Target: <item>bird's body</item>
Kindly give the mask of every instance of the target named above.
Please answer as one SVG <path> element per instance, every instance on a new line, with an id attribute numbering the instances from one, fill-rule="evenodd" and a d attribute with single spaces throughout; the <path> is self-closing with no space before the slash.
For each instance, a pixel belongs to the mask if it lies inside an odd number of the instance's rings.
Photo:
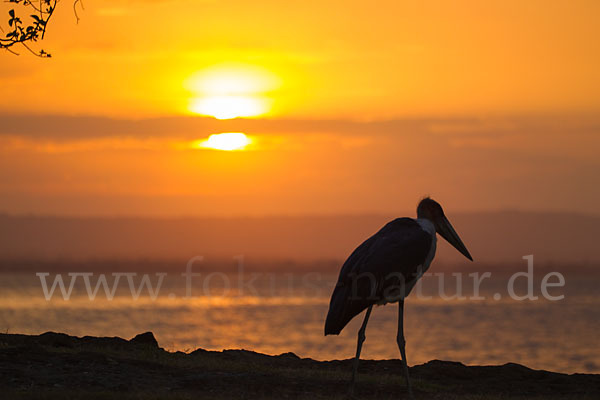
<path id="1" fill-rule="evenodd" d="M 471 256 L 448 220 L 439 204 L 430 198 L 425 198 L 419 204 L 417 211 L 417 219 L 407 218 L 398 218 L 390 222 L 355 249 L 342 266 L 337 283 L 332 295 L 325 325 L 325 335 L 339 334 L 349 321 L 366 309 L 365 317 L 358 334 L 358 341 L 350 389 L 352 394 L 362 346 L 365 339 L 365 330 L 373 305 L 398 302 L 399 308 L 397 342 L 401 355 L 410 397 L 412 396 L 405 351 L 405 343 L 403 329 L 403 318 L 404 300 L 424 273 L 430 266 L 435 255 L 437 242 L 436 233 L 438 233 L 471 261 Z"/>
<path id="2" fill-rule="evenodd" d="M 325 335 L 338 334 L 352 318 L 373 304 L 383 304 L 400 301 L 409 294 L 419 279 L 428 269 L 435 255 L 437 238 L 434 225 L 426 219 L 398 218 L 388 223 L 380 230 L 360 245 L 350 256 L 342 267 L 337 284 L 332 296 L 325 326 Z M 369 284 L 360 285 L 365 282 Z"/>

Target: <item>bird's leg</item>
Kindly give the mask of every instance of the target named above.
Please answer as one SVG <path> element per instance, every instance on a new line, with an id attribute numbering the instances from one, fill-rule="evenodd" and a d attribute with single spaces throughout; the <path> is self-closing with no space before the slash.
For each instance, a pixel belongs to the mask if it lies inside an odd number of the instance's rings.
<path id="1" fill-rule="evenodd" d="M 356 378 L 358 366 L 362 345 L 366 337 L 365 332 L 368 320 L 373 306 L 372 305 L 367 308 L 364 320 L 360 329 L 358 333 L 357 347 L 356 354 L 354 362 L 352 376 L 349 391 L 349 395 L 353 396 L 355 380 Z"/>
<path id="2" fill-rule="evenodd" d="M 403 329 L 403 319 L 404 299 L 401 299 L 398 304 L 399 304 L 398 327 L 397 338 L 397 342 L 401 355 L 403 367 L 407 384 L 408 391 L 410 399 L 414 399 L 410 382 L 406 356 L 405 349 L 405 341 Z"/>

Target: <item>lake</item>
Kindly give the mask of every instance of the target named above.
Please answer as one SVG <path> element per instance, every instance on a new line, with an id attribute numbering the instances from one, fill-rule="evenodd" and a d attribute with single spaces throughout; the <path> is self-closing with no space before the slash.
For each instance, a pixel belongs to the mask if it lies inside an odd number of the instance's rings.
<path id="1" fill-rule="evenodd" d="M 143 273 L 105 272 L 108 293 L 100 282 L 94 298 L 90 298 L 100 277 L 100 272 L 89 272 L 68 276 L 66 272 L 61 273 L 66 297 L 58 284 L 51 291 L 57 272 L 39 275 L 34 272 L 3 272 L 0 285 L 0 328 L 3 332 L 37 334 L 47 331 L 65 332 L 72 335 L 115 336 L 130 338 L 141 332 L 152 331 L 162 347 L 171 350 L 191 351 L 197 348 L 216 350 L 240 348 L 271 354 L 293 352 L 300 356 L 322 360 L 352 358 L 355 352 L 356 336 L 363 314 L 355 318 L 339 336 L 323 336 L 323 327 L 328 308 L 329 298 L 337 276 L 330 272 L 287 272 L 201 271 L 199 276 L 183 276 L 185 267 L 177 271 L 170 270 L 162 275 L 149 271 L 144 284 Z M 598 340 L 600 329 L 600 302 L 598 294 L 598 278 L 575 274 L 566 276 L 563 286 L 555 286 L 548 289 L 554 300 L 546 299 L 540 290 L 541 275 L 533 281 L 537 300 L 518 300 L 511 297 L 507 287 L 511 275 L 495 272 L 481 284 L 479 295 L 474 295 L 473 278 L 462 273 L 460 291 L 456 275 L 444 274 L 444 285 L 440 284 L 441 276 L 426 276 L 405 302 L 405 332 L 409 365 L 420 364 L 433 359 L 452 360 L 470 364 L 500 364 L 515 362 L 532 368 L 571 373 L 576 372 L 600 373 L 600 348 Z M 398 358 L 395 340 L 397 325 L 397 305 L 389 304 L 374 308 L 367 330 L 362 358 L 381 359 Z M 529 288 L 525 277 L 514 279 L 514 292 L 521 297 Z M 464 298 L 456 298 L 459 290 Z M 46 280 L 46 293 L 42 284 Z"/>

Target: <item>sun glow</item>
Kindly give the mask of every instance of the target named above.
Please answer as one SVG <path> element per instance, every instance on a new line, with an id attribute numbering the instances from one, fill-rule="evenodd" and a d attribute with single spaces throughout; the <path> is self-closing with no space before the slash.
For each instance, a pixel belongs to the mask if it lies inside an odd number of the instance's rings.
<path id="1" fill-rule="evenodd" d="M 252 142 L 244 133 L 236 132 L 228 132 L 230 133 L 211 134 L 207 140 L 195 142 L 193 146 L 198 147 L 225 151 L 242 150 Z"/>
<path id="2" fill-rule="evenodd" d="M 271 100 L 266 94 L 279 86 L 279 81 L 271 74 L 257 66 L 237 65 L 221 65 L 210 68 L 193 75 L 184 84 L 194 95 L 189 106 L 190 111 L 197 114 L 212 116 L 218 119 L 230 119 L 240 117 L 253 117 L 265 114 L 270 110 Z"/>
<path id="3" fill-rule="evenodd" d="M 218 119 L 229 119 L 241 117 L 252 117 L 261 115 L 268 111 L 268 104 L 267 100 L 262 98 L 249 96 L 235 96 L 228 95 L 224 96 L 211 96 L 194 100 L 190 106 L 191 111 L 198 114 L 212 116 Z"/>

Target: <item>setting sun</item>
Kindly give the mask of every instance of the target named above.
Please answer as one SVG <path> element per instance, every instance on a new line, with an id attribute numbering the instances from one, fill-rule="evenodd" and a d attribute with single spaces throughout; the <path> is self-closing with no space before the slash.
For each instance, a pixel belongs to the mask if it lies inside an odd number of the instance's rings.
<path id="1" fill-rule="evenodd" d="M 189 106 L 189 110 L 196 114 L 212 116 L 218 119 L 229 119 L 241 117 L 256 117 L 269 112 L 271 100 L 265 94 L 276 89 L 279 85 L 278 79 L 264 69 L 253 66 L 234 64 L 236 65 L 219 65 L 199 72 L 191 77 L 185 82 L 185 86 L 194 94 Z"/>
<path id="2" fill-rule="evenodd" d="M 202 115 L 212 116 L 218 119 L 229 119 L 241 117 L 252 117 L 261 115 L 268 111 L 268 102 L 264 99 L 248 96 L 235 96 L 228 95 L 224 96 L 213 96 L 194 100 L 190 106 L 190 110 L 195 113 Z"/>
<path id="3" fill-rule="evenodd" d="M 203 141 L 197 142 L 196 146 L 198 147 L 207 148 L 226 151 L 241 150 L 245 148 L 251 141 L 244 133 L 236 132 L 229 132 L 231 133 L 211 134 L 207 140 Z"/>

